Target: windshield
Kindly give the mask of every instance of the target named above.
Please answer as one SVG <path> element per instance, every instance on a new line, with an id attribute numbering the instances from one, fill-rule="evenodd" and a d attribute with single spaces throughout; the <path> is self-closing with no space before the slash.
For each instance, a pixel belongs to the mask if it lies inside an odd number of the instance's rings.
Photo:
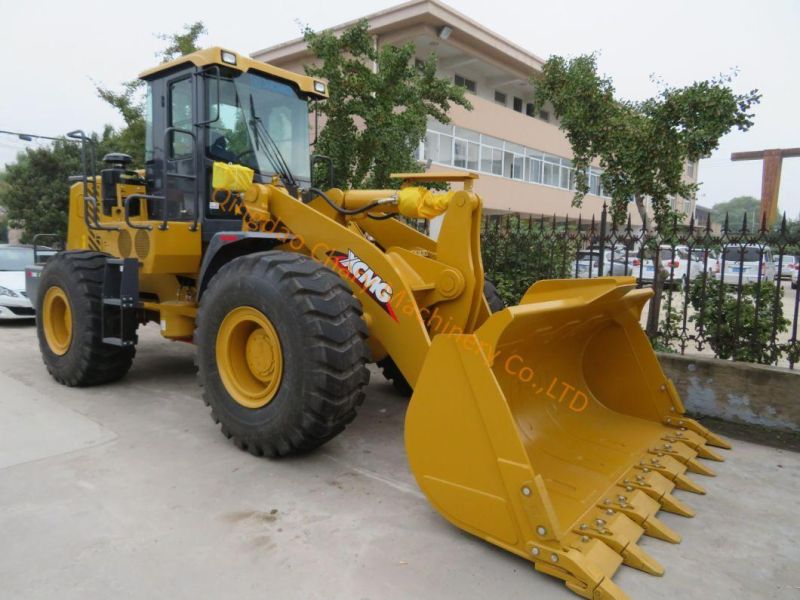
<path id="1" fill-rule="evenodd" d="M 757 247 L 739 247 L 734 246 L 726 248 L 724 256 L 726 261 L 761 262 L 761 250 Z"/>
<path id="2" fill-rule="evenodd" d="M 34 253 L 32 248 L 18 247 L 2 247 L 0 250 L 0 271 L 24 271 L 26 267 L 31 266 L 34 261 Z"/>
<path id="3" fill-rule="evenodd" d="M 253 130 L 254 118 L 258 120 L 276 146 L 295 178 L 305 180 L 310 180 L 309 130 L 307 101 L 299 96 L 291 85 L 253 72 L 235 74 L 219 81 L 219 118 L 209 124 L 208 155 L 215 160 L 245 165 L 263 174 L 272 175 L 278 170 L 270 159 L 264 143 L 258 140 Z M 217 79 L 207 77 L 205 83 L 211 119 L 216 118 L 217 94 Z"/>

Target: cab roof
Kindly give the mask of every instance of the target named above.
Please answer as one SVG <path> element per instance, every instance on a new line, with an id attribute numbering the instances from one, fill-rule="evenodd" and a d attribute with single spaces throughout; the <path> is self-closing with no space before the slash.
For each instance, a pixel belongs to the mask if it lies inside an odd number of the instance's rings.
<path id="1" fill-rule="evenodd" d="M 302 91 L 318 98 L 328 98 L 327 85 L 319 80 L 262 62 L 219 47 L 210 47 L 180 57 L 147 70 L 139 74 L 139 79 L 148 80 L 153 79 L 164 72 L 185 64 L 192 64 L 197 67 L 217 65 L 243 72 L 254 71 L 292 82 Z"/>

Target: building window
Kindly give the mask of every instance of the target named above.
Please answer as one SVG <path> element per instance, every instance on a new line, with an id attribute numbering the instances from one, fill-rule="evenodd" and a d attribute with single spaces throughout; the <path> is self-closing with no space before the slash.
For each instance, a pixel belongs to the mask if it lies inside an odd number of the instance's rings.
<path id="1" fill-rule="evenodd" d="M 556 155 L 552 155 L 501 139 L 457 126 L 445 125 L 432 119 L 428 123 L 426 136 L 422 145 L 422 151 L 416 155 L 437 163 L 515 180 L 546 185 L 566 190 L 574 190 L 576 186 L 576 173 L 573 163 L 569 160 Z M 601 184 L 601 171 L 592 167 L 589 171 L 589 193 L 600 196 L 605 196 Z"/>
<path id="2" fill-rule="evenodd" d="M 550 114 L 549 112 L 544 110 L 540 110 L 539 113 L 539 118 L 544 121 L 549 122 L 550 120 Z"/>
<path id="3" fill-rule="evenodd" d="M 495 101 L 496 102 L 505 106 L 507 102 L 507 95 L 504 93 L 496 90 L 494 93 L 494 97 Z"/>
<path id="4" fill-rule="evenodd" d="M 688 178 L 694 178 L 695 174 L 695 162 L 693 161 L 688 161 L 686 170 Z"/>
<path id="5" fill-rule="evenodd" d="M 543 154 L 529 150 L 526 150 L 526 165 L 525 180 L 534 183 L 542 183 L 542 172 Z"/>
<path id="6" fill-rule="evenodd" d="M 480 134 L 460 127 L 455 127 L 454 152 L 454 157 L 453 166 L 475 171 L 479 170 L 480 142 Z"/>
<path id="7" fill-rule="evenodd" d="M 487 173 L 500 176 L 503 174 L 503 141 L 486 135 L 481 135 L 480 170 Z"/>
<path id="8" fill-rule="evenodd" d="M 523 146 L 506 141 L 504 144 L 504 153 L 503 176 L 508 178 L 522 180 L 524 176 L 524 156 L 525 150 Z"/>
<path id="9" fill-rule="evenodd" d="M 466 88 L 469 92 L 476 93 L 477 87 L 475 81 L 462 76 L 455 73 L 454 80 L 455 85 Z"/>
<path id="10" fill-rule="evenodd" d="M 517 112 L 522 112 L 523 102 L 521 98 L 515 97 L 513 99 L 513 110 Z"/>
<path id="11" fill-rule="evenodd" d="M 526 104 L 526 107 L 525 114 L 530 117 L 534 117 L 535 115 L 535 109 L 534 104 L 530 102 Z"/>
<path id="12" fill-rule="evenodd" d="M 589 193 L 600 196 L 601 194 L 601 173 L 595 169 L 591 169 L 589 175 Z"/>
<path id="13" fill-rule="evenodd" d="M 546 159 L 543 163 L 543 167 L 542 184 L 558 187 L 560 183 L 560 163 L 556 164 Z"/>

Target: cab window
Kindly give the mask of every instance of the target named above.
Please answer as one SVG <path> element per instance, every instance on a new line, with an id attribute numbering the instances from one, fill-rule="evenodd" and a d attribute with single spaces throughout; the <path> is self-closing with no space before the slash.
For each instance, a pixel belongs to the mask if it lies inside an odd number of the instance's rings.
<path id="1" fill-rule="evenodd" d="M 169 87 L 170 107 L 170 126 L 191 131 L 193 123 L 192 106 L 192 94 L 191 79 L 187 78 L 171 83 Z M 192 155 L 192 139 L 190 135 L 179 132 L 173 132 L 170 144 L 170 158 L 185 158 Z"/>

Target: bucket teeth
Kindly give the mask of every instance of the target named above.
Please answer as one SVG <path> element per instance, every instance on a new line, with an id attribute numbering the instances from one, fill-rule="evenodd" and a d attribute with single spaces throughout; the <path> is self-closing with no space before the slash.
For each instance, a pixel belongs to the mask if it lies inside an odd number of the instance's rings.
<path id="1" fill-rule="evenodd" d="M 676 473 L 671 473 L 665 469 L 652 469 L 648 466 L 644 466 L 640 464 L 634 469 L 643 472 L 634 481 L 633 486 L 643 491 L 649 496 L 660 503 L 664 510 L 687 517 L 693 517 L 695 513 L 686 505 L 670 494 L 675 487 L 675 483 L 662 474 L 662 470 L 668 473 L 668 477 L 676 477 Z"/>
<path id="2" fill-rule="evenodd" d="M 676 498 L 670 493 L 665 493 L 659 500 L 664 510 L 672 513 L 691 518 L 695 516 L 695 512 L 685 504 Z"/>
<path id="3" fill-rule="evenodd" d="M 675 532 L 655 516 L 651 516 L 640 525 L 644 528 L 645 535 L 675 544 L 680 543 L 682 538 L 679 534 Z"/>
<path id="4" fill-rule="evenodd" d="M 545 551 L 540 560 L 534 560 L 534 566 L 536 570 L 564 580 L 567 587 L 579 596 L 592 600 L 629 600 L 628 596 L 612 582 L 611 578 L 623 562 L 623 558 L 601 540 L 583 535 L 574 538 L 569 550 L 556 553 L 549 550 Z M 557 556 L 559 560 L 553 561 L 552 556 Z"/>
<path id="5" fill-rule="evenodd" d="M 630 543 L 622 552 L 623 560 L 623 564 L 656 576 L 663 576 L 664 572 L 663 566 L 657 561 L 644 551 L 641 547 L 634 543 Z"/>
<path id="6" fill-rule="evenodd" d="M 605 577 L 594 589 L 589 589 L 580 584 L 568 583 L 566 585 L 571 591 L 580 596 L 592 600 L 630 600 L 629 596 L 609 578 Z"/>
<path id="7" fill-rule="evenodd" d="M 643 470 L 647 469 L 658 472 L 668 480 L 673 481 L 677 476 L 686 472 L 687 467 L 672 457 L 663 455 L 659 456 L 646 455 L 644 459 L 642 459 L 637 467 Z"/>
<path id="8" fill-rule="evenodd" d="M 716 473 L 711 469 L 701 464 L 695 459 L 690 459 L 686 464 L 687 469 L 692 472 L 712 477 L 716 477 Z"/>
<path id="9" fill-rule="evenodd" d="M 706 495 L 706 490 L 701 486 L 697 484 L 684 474 L 680 474 L 673 480 L 678 489 L 702 495 Z"/>
<path id="10" fill-rule="evenodd" d="M 680 463 L 686 465 L 687 469 L 693 472 L 710 476 L 715 475 L 713 471 L 699 463 L 696 458 L 698 453 L 682 442 L 677 442 L 673 443 L 667 443 L 649 450 L 649 454 L 653 455 L 660 458 L 668 456 Z"/>
<path id="11" fill-rule="evenodd" d="M 724 449 L 730 450 L 732 447 L 729 443 L 722 438 L 711 432 L 707 430 L 706 431 L 703 436 L 706 437 L 708 444 Z"/>
<path id="12" fill-rule="evenodd" d="M 696 448 L 698 457 L 711 460 L 718 462 L 724 462 L 725 459 L 720 455 L 713 451 L 705 445 L 703 445 Z"/>
<path id="13" fill-rule="evenodd" d="M 681 542 L 681 536 L 671 529 L 655 516 L 661 510 L 661 506 L 657 499 L 650 496 L 643 489 L 639 488 L 625 494 L 626 500 L 623 502 L 611 495 L 600 502 L 597 506 L 606 511 L 620 512 L 644 529 L 644 535 L 646 535 L 672 543 Z M 634 481 L 638 486 L 647 485 L 646 477 L 633 469 L 623 481 Z M 669 481 L 664 483 L 669 485 Z"/>
<path id="14" fill-rule="evenodd" d="M 596 511 L 594 518 L 580 525 L 574 532 L 580 535 L 582 541 L 588 538 L 594 538 L 601 541 L 622 557 L 623 564 L 657 576 L 663 575 L 664 569 L 657 561 L 646 553 L 636 542 L 644 532 L 644 528 L 622 512 L 614 512 L 610 515 L 604 511 Z M 624 498 L 621 494 L 620 501 Z"/>
<path id="15" fill-rule="evenodd" d="M 679 442 L 681 442 L 696 452 L 699 457 L 708 459 L 720 462 L 724 462 L 724 458 L 720 455 L 708 448 L 706 438 L 699 434 L 688 430 L 684 431 L 670 430 L 662 438 L 663 441 L 673 444 Z"/>
<path id="16" fill-rule="evenodd" d="M 592 596 L 592 600 L 630 600 L 630 597 L 610 579 L 606 578 L 595 589 Z"/>
<path id="17" fill-rule="evenodd" d="M 722 438 L 708 430 L 708 429 L 693 419 L 685 418 L 679 418 L 667 417 L 666 424 L 671 427 L 677 428 L 678 432 L 683 435 L 690 431 L 696 433 L 704 438 L 708 444 L 721 448 L 731 450 L 731 445 Z"/>

